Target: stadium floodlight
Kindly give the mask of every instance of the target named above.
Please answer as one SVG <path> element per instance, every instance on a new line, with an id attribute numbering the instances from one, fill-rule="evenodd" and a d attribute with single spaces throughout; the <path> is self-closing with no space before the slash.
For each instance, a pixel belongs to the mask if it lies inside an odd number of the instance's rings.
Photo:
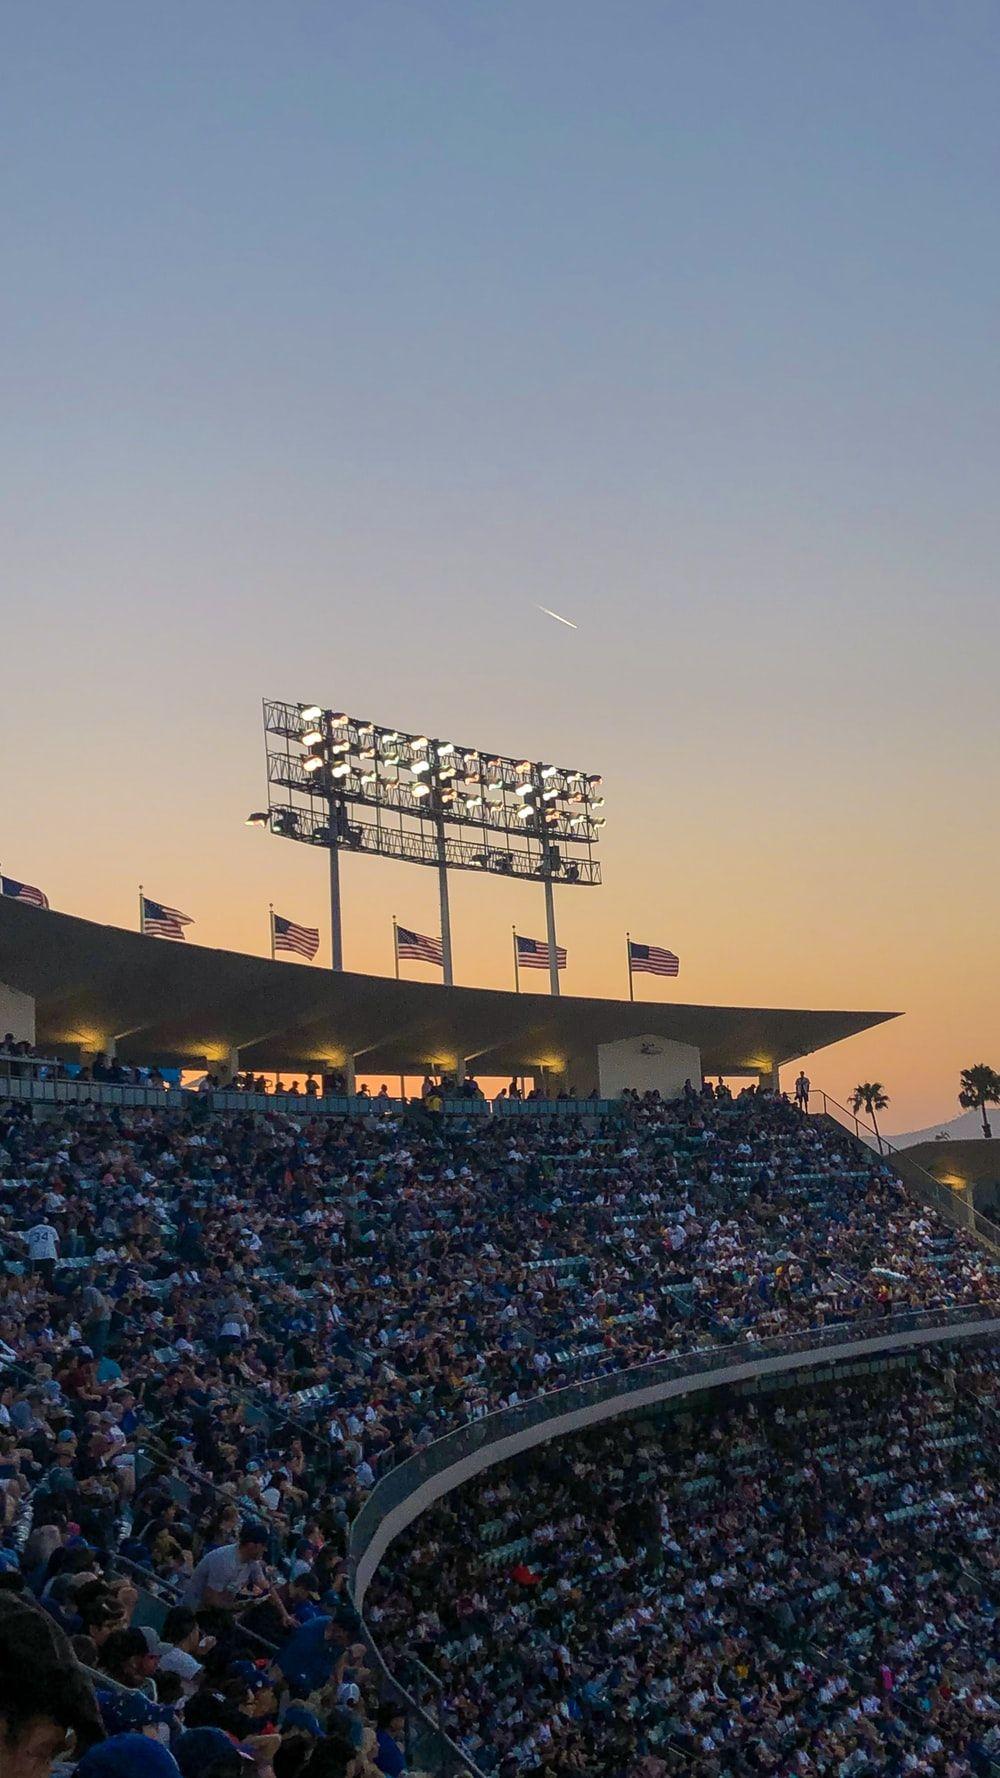
<path id="1" fill-rule="evenodd" d="M 269 825 L 270 821 L 270 815 L 268 811 L 256 811 L 250 813 L 246 818 L 246 825 L 253 827 L 265 827 Z"/>
<path id="2" fill-rule="evenodd" d="M 555 883 L 599 885 L 594 789 L 602 779 L 562 765 L 494 754 L 424 734 L 412 734 L 316 705 L 263 701 L 270 809 L 255 825 L 269 825 L 275 833 L 329 850 L 333 967 L 343 968 L 338 855 L 342 849 L 433 866 L 438 870 L 444 981 L 452 982 L 448 871 L 456 868 L 544 882 L 552 993 L 559 993 L 553 895 Z"/>

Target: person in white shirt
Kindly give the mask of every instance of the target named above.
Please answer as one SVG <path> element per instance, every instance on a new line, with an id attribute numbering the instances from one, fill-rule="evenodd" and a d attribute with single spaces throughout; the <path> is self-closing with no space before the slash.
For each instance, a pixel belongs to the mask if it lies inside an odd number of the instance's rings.
<path id="1" fill-rule="evenodd" d="M 44 1221 L 32 1226 L 27 1232 L 25 1238 L 33 1269 L 41 1275 L 47 1287 L 51 1287 L 56 1264 L 59 1254 L 59 1237 L 57 1229 L 50 1224 Z"/>
<path id="2" fill-rule="evenodd" d="M 237 1543 L 221 1546 L 205 1555 L 195 1568 L 185 1591 L 183 1603 L 196 1611 L 208 1608 L 233 1616 L 251 1601 L 249 1595 L 268 1596 L 286 1625 L 291 1626 L 294 1621 L 286 1610 L 269 1578 L 264 1559 L 268 1544 L 267 1528 L 257 1521 L 247 1520 L 242 1525 Z"/>
<path id="3" fill-rule="evenodd" d="M 159 1645 L 159 1671 L 176 1673 L 180 1679 L 185 1697 L 191 1696 L 197 1688 L 203 1671 L 203 1663 L 196 1657 L 207 1652 L 213 1646 L 214 1640 L 211 1636 L 203 1639 L 194 1611 L 186 1606 L 174 1606 L 168 1612 L 163 1627 L 163 1639 Z"/>

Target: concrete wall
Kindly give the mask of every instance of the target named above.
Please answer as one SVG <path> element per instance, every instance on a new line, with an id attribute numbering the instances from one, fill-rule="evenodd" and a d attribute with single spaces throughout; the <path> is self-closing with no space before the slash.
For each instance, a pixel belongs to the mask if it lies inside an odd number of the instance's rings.
<path id="1" fill-rule="evenodd" d="M 32 997 L 0 982 L 0 1039 L 10 1031 L 16 1040 L 34 1044 L 36 1035 L 35 1012 L 35 1002 Z"/>
<path id="2" fill-rule="evenodd" d="M 932 1141 L 912 1146 L 892 1156 L 894 1166 L 904 1157 L 922 1167 L 942 1184 L 963 1195 L 978 1210 L 996 1216 L 1000 1198 L 1000 1111 L 995 1116 L 996 1138 L 992 1141 L 980 1140 L 960 1140 Z"/>
<path id="3" fill-rule="evenodd" d="M 698 1087 L 702 1080 L 700 1052 L 695 1047 L 660 1037 L 646 1036 L 625 1039 L 615 1043 L 600 1045 L 598 1049 L 599 1090 L 603 1098 L 616 1098 L 626 1087 L 640 1092 L 657 1091 L 666 1099 L 678 1098 L 688 1078 Z"/>
<path id="4" fill-rule="evenodd" d="M 622 1392 L 488 1440 L 477 1450 L 412 1483 L 392 1505 L 387 1498 L 406 1483 L 399 1470 L 377 1485 L 386 1497 L 386 1508 L 368 1541 L 360 1548 L 355 1537 L 351 1553 L 355 1563 L 354 1596 L 359 1609 L 363 1609 L 366 1591 L 388 1547 L 410 1523 L 443 1496 L 494 1465 L 550 1441 L 585 1430 L 665 1401 L 719 1389 L 755 1378 L 836 1365 L 941 1343 L 1000 1335 L 1000 1323 L 984 1308 L 982 1321 L 900 1331 L 823 1347 L 820 1329 L 815 1347 L 768 1357 L 743 1356 L 738 1346 L 733 1348 L 733 1363 L 715 1371 L 676 1375 L 670 1360 L 664 1362 L 665 1380 L 629 1390 L 624 1372 Z M 449 1434 L 440 1441 L 442 1452 L 447 1448 Z M 432 1444 L 424 1459 L 435 1453 Z M 453 1438 L 460 1442 L 462 1428 Z"/>

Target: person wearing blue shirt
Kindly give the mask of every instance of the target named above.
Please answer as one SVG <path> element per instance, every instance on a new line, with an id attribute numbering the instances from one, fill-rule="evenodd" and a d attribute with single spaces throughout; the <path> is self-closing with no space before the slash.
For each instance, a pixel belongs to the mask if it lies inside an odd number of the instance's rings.
<path id="1" fill-rule="evenodd" d="M 405 1714 L 395 1704 L 389 1703 L 381 1707 L 378 1714 L 376 1765 L 386 1778 L 405 1778 L 406 1760 L 401 1743 L 405 1740 Z"/>
<path id="2" fill-rule="evenodd" d="M 307 1696 L 327 1684 L 335 1672 L 338 1679 L 343 1679 L 343 1672 L 338 1670 L 346 1660 L 351 1632 L 331 1618 L 319 1616 L 295 1629 L 276 1657 L 278 1665 L 290 1684 Z"/>

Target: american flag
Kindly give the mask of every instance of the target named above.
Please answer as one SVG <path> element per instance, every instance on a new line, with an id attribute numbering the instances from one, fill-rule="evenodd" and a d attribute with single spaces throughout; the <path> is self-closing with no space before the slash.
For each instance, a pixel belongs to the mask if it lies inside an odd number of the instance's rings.
<path id="1" fill-rule="evenodd" d="M 175 909 L 167 907 L 143 895 L 141 899 L 141 930 L 144 934 L 179 940 L 185 940 L 184 926 L 192 923 L 192 918 Z"/>
<path id="2" fill-rule="evenodd" d="M 443 949 L 441 939 L 423 935 L 397 925 L 396 934 L 397 956 L 401 959 L 421 960 L 443 968 Z"/>
<path id="3" fill-rule="evenodd" d="M 550 965 L 550 956 L 548 943 L 530 938 L 516 935 L 517 962 L 519 967 L 530 967 L 549 970 Z M 557 970 L 566 969 L 567 952 L 564 947 L 556 945 Z"/>
<path id="4" fill-rule="evenodd" d="M 47 896 L 37 887 L 23 883 L 5 876 L 0 876 L 0 893 L 28 905 L 46 909 L 50 906 Z"/>
<path id="5" fill-rule="evenodd" d="M 679 975 L 679 958 L 668 950 L 655 946 L 638 943 L 629 940 L 629 963 L 632 973 L 647 973 L 675 977 Z"/>
<path id="6" fill-rule="evenodd" d="M 274 949 L 294 952 L 310 960 L 315 956 L 319 946 L 320 935 L 319 930 L 305 926 L 272 912 L 272 928 Z"/>

